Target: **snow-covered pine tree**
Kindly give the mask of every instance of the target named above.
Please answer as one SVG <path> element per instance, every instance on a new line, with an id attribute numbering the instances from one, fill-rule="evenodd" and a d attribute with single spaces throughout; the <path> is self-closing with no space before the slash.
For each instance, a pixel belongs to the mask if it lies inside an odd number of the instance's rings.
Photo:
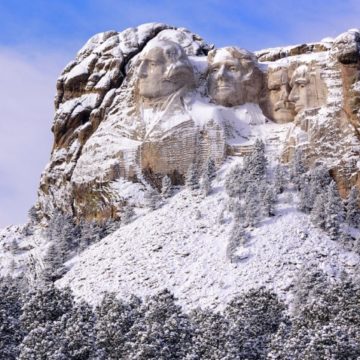
<path id="1" fill-rule="evenodd" d="M 202 176 L 200 180 L 200 189 L 202 193 L 205 197 L 211 192 L 211 182 L 209 177 L 207 173 L 205 171 Z"/>
<path id="2" fill-rule="evenodd" d="M 244 172 L 250 175 L 251 180 L 260 180 L 264 178 L 266 170 L 266 166 L 267 162 L 265 155 L 265 145 L 261 139 L 257 139 L 254 145 L 254 149 L 249 155 L 245 156 L 244 161 Z"/>
<path id="3" fill-rule="evenodd" d="M 22 303 L 22 299 L 19 282 L 12 278 L 9 277 L 5 278 L 0 278 L 0 359 L 14 360 L 18 358 L 19 346 L 23 337 L 23 333 L 21 329 L 20 319 Z"/>
<path id="4" fill-rule="evenodd" d="M 172 196 L 173 189 L 171 180 L 169 176 L 167 175 L 165 175 L 162 179 L 162 184 L 161 191 L 162 195 L 164 198 L 168 198 Z"/>
<path id="5" fill-rule="evenodd" d="M 117 219 L 112 219 L 110 218 L 105 221 L 102 227 L 101 238 L 103 238 L 114 232 L 119 229 L 121 225 L 121 221 L 120 221 Z"/>
<path id="6" fill-rule="evenodd" d="M 288 180 L 287 177 L 287 173 L 286 168 L 282 165 L 277 165 L 274 172 L 274 189 L 278 195 L 279 194 L 282 193 L 285 189 L 287 185 Z"/>
<path id="7" fill-rule="evenodd" d="M 310 196 L 312 196 L 312 194 L 310 190 L 310 184 L 307 177 L 303 175 L 300 179 L 299 184 L 300 191 L 299 195 L 299 199 L 298 208 L 299 210 L 305 213 L 310 213 L 313 205 L 314 199 Z"/>
<path id="8" fill-rule="evenodd" d="M 59 321 L 52 322 L 47 320 L 42 326 L 37 327 L 31 330 L 24 338 L 19 347 L 19 355 L 18 360 L 41 359 L 48 359 L 65 360 L 69 359 L 62 350 L 64 350 L 63 335 L 63 329 L 60 325 Z"/>
<path id="9" fill-rule="evenodd" d="M 90 306 L 85 301 L 81 301 L 75 304 L 71 311 L 63 316 L 60 321 L 60 326 L 63 330 L 62 335 L 62 339 L 64 350 L 62 351 L 65 355 L 67 359 L 97 359 L 96 337 L 95 328 L 95 316 Z"/>
<path id="10" fill-rule="evenodd" d="M 96 308 L 96 315 L 97 319 L 96 323 L 97 347 L 104 353 L 104 359 L 115 360 L 124 358 L 124 347 L 126 342 L 132 343 L 130 342 L 136 339 L 130 339 L 129 332 L 134 324 L 142 315 L 140 311 L 141 300 L 133 296 L 129 303 L 117 299 L 114 293 L 106 293 L 101 302 Z"/>
<path id="11" fill-rule="evenodd" d="M 337 240 L 340 234 L 341 225 L 344 219 L 344 213 L 343 204 L 338 191 L 335 181 L 331 181 L 330 185 L 328 186 L 327 193 L 327 199 L 325 207 L 325 228 L 328 233 L 333 240 Z"/>
<path id="12" fill-rule="evenodd" d="M 186 359 L 227 359 L 225 347 L 227 340 L 226 336 L 229 325 L 222 314 L 208 310 L 196 309 L 190 314 L 191 322 L 193 325 L 193 330 L 192 345 Z"/>
<path id="13" fill-rule="evenodd" d="M 39 218 L 37 210 L 35 206 L 33 206 L 29 209 L 28 213 L 29 219 L 32 224 L 34 224 L 38 223 L 40 219 Z"/>
<path id="14" fill-rule="evenodd" d="M 270 346 L 272 335 L 275 334 L 281 324 L 286 320 L 285 309 L 284 305 L 273 292 L 260 288 L 251 290 L 243 295 L 237 297 L 230 302 L 225 309 L 224 313 L 225 319 L 229 322 L 229 327 L 226 336 L 227 341 L 225 347 L 227 356 L 226 359 L 247 359 L 252 360 L 263 359 L 267 359 L 267 354 Z"/>
<path id="15" fill-rule="evenodd" d="M 51 322 L 59 319 L 63 315 L 71 311 L 74 303 L 74 298 L 70 288 L 59 289 L 55 287 L 56 286 L 51 283 L 43 287 L 33 290 L 26 295 L 22 309 L 22 313 L 20 319 L 23 332 L 28 333 L 32 330 L 44 325 L 49 321 Z"/>
<path id="16" fill-rule="evenodd" d="M 346 200 L 346 221 L 349 225 L 353 227 L 360 228 L 360 210 L 359 205 L 360 199 L 359 192 L 356 186 L 353 186 L 350 191 Z"/>
<path id="17" fill-rule="evenodd" d="M 66 258 L 68 254 L 78 246 L 79 229 L 74 222 L 72 218 L 68 215 L 64 214 L 59 211 L 55 211 L 53 215 L 48 224 L 48 227 L 46 233 L 48 240 L 54 243 L 57 243 L 63 254 L 64 258 Z"/>
<path id="18" fill-rule="evenodd" d="M 81 251 L 85 249 L 91 245 L 101 240 L 103 229 L 96 221 L 83 221 L 80 226 L 81 230 L 81 234 L 78 240 L 77 240 L 79 245 L 78 246 L 79 250 Z"/>
<path id="19" fill-rule="evenodd" d="M 331 178 L 329 172 L 329 170 L 323 165 L 319 165 L 313 168 L 312 168 L 309 174 L 310 178 L 310 183 L 309 208 L 312 208 L 316 199 L 317 195 L 323 192 L 331 182 Z"/>
<path id="20" fill-rule="evenodd" d="M 303 153 L 298 147 L 295 151 L 293 158 L 292 165 L 291 163 L 290 179 L 294 184 L 296 189 L 300 192 L 300 182 L 302 175 L 306 173 L 307 171 L 303 161 Z"/>
<path id="21" fill-rule="evenodd" d="M 237 249 L 241 246 L 245 246 L 249 240 L 249 238 L 244 229 L 242 225 L 238 223 L 234 223 L 232 228 L 230 232 L 230 235 L 226 249 L 226 256 L 228 260 L 232 263 L 237 261 L 238 260 L 238 256 L 236 254 Z"/>
<path id="22" fill-rule="evenodd" d="M 225 183 L 225 190 L 229 197 L 240 197 L 240 195 L 246 191 L 246 188 L 243 180 L 245 174 L 240 164 L 236 163 L 230 170 L 227 174 L 226 176 Z"/>
<path id="23" fill-rule="evenodd" d="M 180 306 L 175 303 L 175 298 L 167 289 L 149 298 L 142 306 L 143 317 L 138 319 L 131 329 L 129 336 L 130 340 L 125 346 L 126 360 L 145 359 L 186 359 L 186 355 L 191 347 L 191 324 L 187 315 L 183 314 Z"/>
<path id="24" fill-rule="evenodd" d="M 214 179 L 216 176 L 216 169 L 215 160 L 214 162 L 213 158 L 209 157 L 205 165 L 204 172 L 205 173 L 206 173 L 210 181 Z"/>
<path id="25" fill-rule="evenodd" d="M 262 200 L 262 204 L 263 214 L 266 216 L 274 216 L 275 214 L 275 208 L 274 203 L 275 205 L 276 197 L 275 192 L 272 186 L 267 186 L 267 188 L 261 200 Z"/>
<path id="26" fill-rule="evenodd" d="M 233 214 L 234 222 L 239 225 L 240 224 L 244 224 L 245 213 L 244 206 L 240 200 L 234 200 L 230 206 L 231 210 Z"/>
<path id="27" fill-rule="evenodd" d="M 199 189 L 199 176 L 196 164 L 194 163 L 196 162 L 192 162 L 187 172 L 186 177 L 185 183 L 187 188 L 188 187 L 190 190 L 194 190 Z"/>
<path id="28" fill-rule="evenodd" d="M 161 198 L 159 193 L 156 189 L 152 188 L 151 188 L 147 190 L 144 196 L 145 202 L 146 200 L 146 204 L 150 209 L 154 210 L 158 209 L 161 203 Z"/>
<path id="29" fill-rule="evenodd" d="M 133 219 L 135 215 L 135 212 L 133 206 L 129 204 L 127 204 L 124 208 L 121 218 L 121 222 L 126 225 L 126 224 L 130 223 Z"/>
<path id="30" fill-rule="evenodd" d="M 66 271 L 64 264 L 65 259 L 63 253 L 59 247 L 57 243 L 50 243 L 45 256 L 44 255 L 43 261 L 44 267 L 42 273 L 42 277 L 45 282 L 53 282 L 57 280 L 63 276 Z"/>
<path id="31" fill-rule="evenodd" d="M 317 195 L 317 196 L 312 210 L 310 215 L 312 223 L 316 226 L 322 229 L 325 229 L 325 212 L 327 204 L 327 200 L 326 191 L 325 193 L 324 191 Z"/>
<path id="32" fill-rule="evenodd" d="M 253 183 L 250 183 L 247 189 L 245 196 L 244 213 L 245 219 L 245 223 L 249 226 L 253 226 L 257 223 L 259 219 L 259 215 L 261 211 L 258 184 L 255 182 L 251 182 Z"/>

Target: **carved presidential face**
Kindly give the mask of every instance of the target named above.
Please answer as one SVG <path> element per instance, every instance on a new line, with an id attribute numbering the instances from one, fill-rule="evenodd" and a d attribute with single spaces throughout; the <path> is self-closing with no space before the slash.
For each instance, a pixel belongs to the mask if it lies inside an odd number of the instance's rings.
<path id="1" fill-rule="evenodd" d="M 305 65 L 300 65 L 294 72 L 292 76 L 290 84 L 292 89 L 289 95 L 289 100 L 294 103 L 295 111 L 297 113 L 307 108 L 313 107 L 310 99 L 312 91 L 310 87 L 309 68 Z"/>
<path id="2" fill-rule="evenodd" d="M 291 88 L 289 83 L 288 72 L 286 68 L 279 68 L 272 71 L 270 70 L 268 74 L 269 105 L 269 114 L 275 122 L 280 123 L 285 123 L 293 121 L 295 115 L 294 110 L 294 104 L 289 101 L 289 96 Z"/>
<path id="3" fill-rule="evenodd" d="M 186 55 L 180 45 L 168 40 L 158 40 L 156 41 L 150 41 L 144 50 L 140 58 L 140 64 L 138 70 L 138 81 L 137 85 L 139 95 L 144 98 L 149 99 L 157 99 L 166 97 L 182 89 L 188 89 L 194 86 L 194 77 L 192 68 Z"/>
<path id="4" fill-rule="evenodd" d="M 261 84 L 259 68 L 257 70 L 253 56 L 245 50 L 230 47 L 211 51 L 208 55 L 208 61 L 209 65 L 208 74 L 208 93 L 214 102 L 221 105 L 230 107 L 243 104 L 248 101 L 254 101 L 254 97 L 258 94 Z"/>
<path id="5" fill-rule="evenodd" d="M 296 114 L 306 109 L 319 107 L 326 103 L 327 93 L 327 88 L 321 76 L 321 69 L 314 66 L 310 68 L 308 65 L 301 65 L 296 68 L 291 78 L 290 85 L 292 89 L 289 95 L 289 101 L 293 102 L 295 106 L 295 112 Z"/>

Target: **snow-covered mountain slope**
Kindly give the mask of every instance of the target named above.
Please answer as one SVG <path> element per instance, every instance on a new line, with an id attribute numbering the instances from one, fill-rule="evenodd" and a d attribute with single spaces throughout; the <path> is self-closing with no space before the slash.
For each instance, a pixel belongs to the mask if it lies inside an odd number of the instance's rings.
<path id="1" fill-rule="evenodd" d="M 187 309 L 199 306 L 204 307 L 221 308 L 237 294 L 250 288 L 264 286 L 275 289 L 283 298 L 291 301 L 291 289 L 297 280 L 298 272 L 305 266 L 315 263 L 331 277 L 338 277 L 343 270 L 351 273 L 359 262 L 359 257 L 353 253 L 345 251 L 340 244 L 331 240 L 321 231 L 313 227 L 308 216 L 296 210 L 296 198 L 290 188 L 281 196 L 276 206 L 276 216 L 263 219 L 256 227 L 246 229 L 251 237 L 246 247 L 239 247 L 237 253 L 243 260 L 232 263 L 226 256 L 226 249 L 233 219 L 231 213 L 226 210 L 228 198 L 223 188 L 225 175 L 228 170 L 239 158 L 230 158 L 219 171 L 210 195 L 204 198 L 199 192 L 182 189 L 165 203 L 161 208 L 141 215 L 131 223 L 122 227 L 69 262 L 70 270 L 64 277 L 57 282 L 58 286 L 70 286 L 78 296 L 94 304 L 98 302 L 106 291 L 114 291 L 120 298 L 135 294 L 141 296 L 155 293 L 164 288 L 170 289 Z M 218 220 L 224 210 L 224 222 Z"/>

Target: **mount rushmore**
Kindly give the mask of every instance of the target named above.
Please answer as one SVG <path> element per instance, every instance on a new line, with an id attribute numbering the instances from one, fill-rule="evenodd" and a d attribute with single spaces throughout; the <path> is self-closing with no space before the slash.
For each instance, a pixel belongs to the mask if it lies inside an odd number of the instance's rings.
<path id="1" fill-rule="evenodd" d="M 98 220 L 121 217 L 122 209 L 127 200 L 118 190 L 122 180 L 159 188 L 163 177 L 168 174 L 173 184 L 183 184 L 185 174 L 192 163 L 201 167 L 210 156 L 218 167 L 229 156 L 240 156 L 251 151 L 256 139 L 261 138 L 270 150 L 273 143 L 281 150 L 273 155 L 285 163 L 291 161 L 296 149 L 300 149 L 307 164 L 326 163 L 343 197 L 354 184 L 360 187 L 360 167 L 359 163 L 360 143 L 360 35 L 358 30 L 350 30 L 333 39 L 325 39 L 316 43 L 261 50 L 254 53 L 238 47 L 217 48 L 208 44 L 199 36 L 186 29 L 151 23 L 128 29 L 121 32 L 111 31 L 98 34 L 92 37 L 65 68 L 57 81 L 56 110 L 53 125 L 54 143 L 50 160 L 42 175 L 35 209 L 44 219 L 56 208 L 77 218 L 94 219 Z M 269 137 L 267 127 L 275 127 L 286 133 L 286 137 Z"/>

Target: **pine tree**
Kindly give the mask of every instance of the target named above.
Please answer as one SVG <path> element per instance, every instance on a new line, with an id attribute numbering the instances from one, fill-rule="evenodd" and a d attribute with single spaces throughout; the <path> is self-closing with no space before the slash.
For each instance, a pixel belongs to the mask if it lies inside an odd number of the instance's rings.
<path id="1" fill-rule="evenodd" d="M 28 213 L 29 219 L 32 224 L 35 224 L 39 222 L 40 220 L 38 214 L 38 212 L 35 206 L 33 206 L 29 209 Z"/>
<path id="2" fill-rule="evenodd" d="M 327 198 L 325 192 L 324 192 L 317 195 L 313 208 L 311 211 L 311 220 L 314 225 L 322 229 L 325 229 L 325 214 Z"/>
<path id="3" fill-rule="evenodd" d="M 190 166 L 187 172 L 186 177 L 186 186 L 191 190 L 195 190 L 199 188 L 199 175 L 198 173 L 196 164 L 193 162 Z"/>
<path id="4" fill-rule="evenodd" d="M 0 358 L 3 359 L 13 360 L 17 359 L 19 350 L 18 348 L 24 335 L 21 328 L 20 319 L 22 302 L 22 298 L 20 289 L 19 282 L 12 278 L 8 277 L 9 278 L 0 278 Z"/>
<path id="5" fill-rule="evenodd" d="M 60 321 L 60 327 L 64 329 L 62 335 L 64 347 L 63 353 L 65 353 L 67 359 L 76 359 L 80 360 L 91 359 L 95 359 L 97 355 L 95 325 L 95 316 L 90 306 L 85 301 L 81 301 L 73 307 L 71 311 L 63 316 Z"/>
<path id="6" fill-rule="evenodd" d="M 189 315 L 194 328 L 191 348 L 186 359 L 227 359 L 226 355 L 225 347 L 227 340 L 226 335 L 229 325 L 225 318 L 222 314 L 206 310 L 196 309 Z"/>
<path id="7" fill-rule="evenodd" d="M 306 213 L 310 213 L 312 209 L 313 203 L 314 201 L 312 197 L 312 193 L 310 190 L 310 184 L 305 176 L 302 176 L 299 182 L 300 191 L 298 209 L 303 212 Z"/>
<path id="8" fill-rule="evenodd" d="M 343 205 L 337 189 L 336 183 L 333 180 L 328 187 L 327 194 L 327 199 L 325 209 L 325 228 L 329 234 L 332 239 L 335 240 L 339 238 L 340 232 L 340 227 L 344 219 Z"/>
<path id="9" fill-rule="evenodd" d="M 237 254 L 236 256 L 236 251 L 237 251 L 239 247 L 244 246 L 248 243 L 249 239 L 249 238 L 241 224 L 235 223 L 234 224 L 231 230 L 230 235 L 226 249 L 226 256 L 228 260 L 233 263 L 239 260 Z"/>
<path id="10" fill-rule="evenodd" d="M 59 248 L 57 243 L 51 243 L 48 248 L 46 254 L 43 259 L 44 267 L 42 275 L 44 282 L 53 282 L 62 277 L 66 271 L 64 264 L 65 259 L 62 252 Z"/>
<path id="11" fill-rule="evenodd" d="M 60 327 L 59 321 L 54 322 L 46 321 L 43 325 L 32 329 L 25 337 L 19 347 L 20 354 L 18 358 L 20 360 L 39 359 L 43 360 L 47 359 L 66 360 L 70 358 L 66 356 L 64 349 L 63 336 L 63 328 Z"/>
<path id="12" fill-rule="evenodd" d="M 78 249 L 81 251 L 87 248 L 91 245 L 98 242 L 102 237 L 103 228 L 95 221 L 83 221 L 80 226 L 81 230 L 81 235 L 79 236 L 78 243 Z"/>
<path id="13" fill-rule="evenodd" d="M 240 195 L 246 191 L 246 186 L 247 186 L 244 181 L 245 174 L 244 171 L 239 163 L 236 164 L 236 165 L 231 168 L 229 172 L 226 176 L 225 183 L 225 190 L 229 197 L 240 197 Z"/>
<path id="14" fill-rule="evenodd" d="M 290 179 L 294 184 L 297 190 L 299 191 L 300 189 L 300 182 L 301 178 L 307 171 L 303 161 L 303 154 L 301 150 L 296 148 L 295 152 L 291 166 Z"/>
<path id="15" fill-rule="evenodd" d="M 215 161 L 210 157 L 209 157 L 205 165 L 204 173 L 205 173 L 210 181 L 212 181 L 216 176 L 216 168 Z"/>
<path id="16" fill-rule="evenodd" d="M 63 315 L 71 311 L 74 303 L 73 296 L 69 288 L 62 289 L 58 289 L 52 284 L 47 284 L 46 287 L 41 287 L 30 292 L 26 296 L 22 310 L 22 314 L 20 318 L 22 328 L 25 333 L 28 333 L 32 330 L 45 324 L 49 321 L 51 322 L 58 320 Z"/>
<path id="17" fill-rule="evenodd" d="M 209 177 L 207 173 L 204 173 L 200 181 L 200 188 L 202 193 L 205 197 L 208 196 L 211 191 L 211 182 Z"/>
<path id="18" fill-rule="evenodd" d="M 262 199 L 262 204 L 263 212 L 265 216 L 274 216 L 275 214 L 275 210 L 274 206 L 276 197 L 275 192 L 272 187 L 268 186 Z"/>
<path id="19" fill-rule="evenodd" d="M 114 293 L 106 293 L 102 301 L 96 308 L 96 315 L 97 319 L 96 323 L 97 343 L 98 348 L 103 351 L 106 359 L 111 359 L 115 360 L 124 358 L 124 347 L 127 342 L 131 343 L 133 339 L 131 338 L 129 332 L 136 321 L 137 323 L 142 315 L 140 311 L 141 302 L 139 298 L 132 297 L 129 303 L 117 299 Z"/>
<path id="20" fill-rule="evenodd" d="M 162 180 L 162 184 L 161 191 L 162 195 L 164 198 L 168 198 L 172 196 L 173 189 L 172 187 L 172 183 L 170 177 L 167 175 L 165 175 Z"/>
<path id="21" fill-rule="evenodd" d="M 245 173 L 249 174 L 252 180 L 260 180 L 264 178 L 266 170 L 266 165 L 267 161 L 265 155 L 265 145 L 261 139 L 257 139 L 254 146 L 254 149 L 251 154 L 247 155 L 244 159 L 244 169 Z"/>
<path id="22" fill-rule="evenodd" d="M 286 171 L 284 166 L 278 165 L 277 165 L 275 169 L 274 178 L 274 188 L 277 194 L 278 194 L 282 193 L 285 189 L 287 184 L 287 176 Z"/>
<path id="23" fill-rule="evenodd" d="M 228 322 L 229 326 L 226 336 L 227 342 L 225 346 L 227 354 L 227 359 L 247 359 L 252 360 L 263 359 L 267 359 L 267 354 L 270 347 L 271 338 L 276 332 L 282 323 L 286 320 L 285 307 L 275 294 L 263 288 L 251 290 L 243 295 L 235 298 L 228 304 L 224 312 L 225 318 Z"/>
<path id="24" fill-rule="evenodd" d="M 346 200 L 346 222 L 351 226 L 359 228 L 360 226 L 360 210 L 359 205 L 360 199 L 359 192 L 356 186 L 353 186 L 350 191 Z"/>
<path id="25" fill-rule="evenodd" d="M 160 206 L 161 201 L 160 196 L 157 190 L 152 188 L 151 188 L 145 193 L 144 197 L 146 202 L 146 204 L 150 209 L 155 210 Z"/>
<path id="26" fill-rule="evenodd" d="M 249 226 L 253 226 L 257 223 L 259 219 L 260 210 L 260 202 L 258 188 L 255 182 L 250 184 L 245 195 L 245 204 L 244 209 L 245 219 L 245 223 Z"/>
<path id="27" fill-rule="evenodd" d="M 126 225 L 127 224 L 131 222 L 135 215 L 135 212 L 133 206 L 132 206 L 128 204 L 124 208 L 123 214 L 122 212 L 121 222 Z"/>
<path id="28" fill-rule="evenodd" d="M 188 352 L 191 346 L 191 324 L 188 317 L 182 313 L 181 307 L 175 304 L 175 298 L 167 289 L 148 299 L 142 306 L 143 317 L 138 320 L 131 329 L 129 338 L 132 339 L 126 345 L 126 359 L 130 360 L 141 359 L 185 359 Z"/>

